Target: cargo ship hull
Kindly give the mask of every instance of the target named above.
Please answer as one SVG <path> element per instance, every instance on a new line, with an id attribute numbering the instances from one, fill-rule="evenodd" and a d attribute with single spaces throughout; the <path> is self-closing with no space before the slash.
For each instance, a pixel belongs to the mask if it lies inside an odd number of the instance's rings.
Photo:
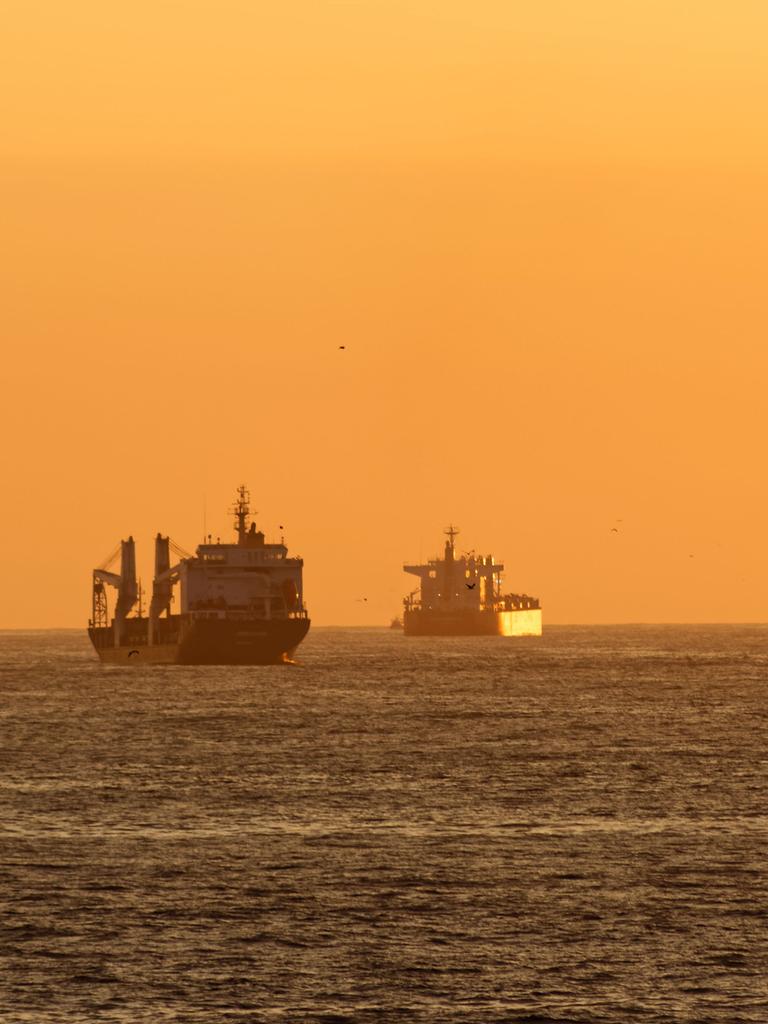
<path id="1" fill-rule="evenodd" d="M 525 637 L 542 635 L 542 609 L 486 610 L 467 610 L 445 611 L 414 609 L 405 609 L 403 622 L 405 636 L 479 636 L 484 635 Z"/>
<path id="2" fill-rule="evenodd" d="M 115 646 L 113 627 L 89 628 L 89 636 L 101 661 L 108 663 L 206 665 L 259 665 L 282 664 L 290 661 L 295 649 L 307 634 L 310 624 L 309 618 L 270 619 L 196 619 L 185 623 L 182 616 L 173 616 L 169 619 L 160 620 L 164 627 L 156 643 L 148 644 L 147 619 L 130 619 L 130 632 Z"/>

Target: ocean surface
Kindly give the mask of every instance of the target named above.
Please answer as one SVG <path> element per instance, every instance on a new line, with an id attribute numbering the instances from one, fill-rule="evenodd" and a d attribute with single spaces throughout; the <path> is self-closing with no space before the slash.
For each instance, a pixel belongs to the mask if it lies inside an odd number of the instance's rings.
<path id="1" fill-rule="evenodd" d="M 418 1022 L 580 1022 L 768 1022 L 768 626 L 716 627 L 550 627 L 542 639 L 409 639 L 386 629 L 312 629 L 295 666 L 254 668 L 101 666 L 82 632 L 0 632 L 0 1022 Z"/>

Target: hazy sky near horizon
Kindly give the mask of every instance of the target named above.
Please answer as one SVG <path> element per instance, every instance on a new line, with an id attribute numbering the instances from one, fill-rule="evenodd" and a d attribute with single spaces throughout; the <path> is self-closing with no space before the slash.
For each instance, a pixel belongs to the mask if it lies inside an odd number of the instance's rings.
<path id="1" fill-rule="evenodd" d="M 0 627 L 84 626 L 90 610 L 90 570 L 128 532 L 136 536 L 145 584 L 149 584 L 152 535 L 159 529 L 191 549 L 202 536 L 204 503 L 209 532 L 229 538 L 235 486 L 247 482 L 267 534 L 284 524 L 290 549 L 304 556 L 309 610 L 317 623 L 387 623 L 412 585 L 401 562 L 436 554 L 449 520 L 461 527 L 459 546 L 493 553 L 506 563 L 508 588 L 541 596 L 547 622 L 765 621 L 768 617 L 768 556 L 764 539 L 766 410 L 768 6 L 763 2 L 560 0 L 526 4 L 503 0 L 282 0 L 135 0 L 130 5 L 81 0 L 6 0 L 0 39 L 0 200 L 3 361 Z"/>

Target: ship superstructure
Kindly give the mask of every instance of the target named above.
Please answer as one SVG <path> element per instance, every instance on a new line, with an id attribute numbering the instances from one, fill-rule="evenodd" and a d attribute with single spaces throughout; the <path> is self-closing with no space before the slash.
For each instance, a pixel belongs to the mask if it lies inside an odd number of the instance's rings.
<path id="1" fill-rule="evenodd" d="M 148 615 L 143 615 L 136 573 L 134 537 L 123 540 L 108 561 L 93 572 L 92 611 L 88 633 L 102 661 L 117 662 L 129 660 L 191 664 L 270 664 L 288 660 L 311 626 L 303 598 L 303 559 L 289 556 L 282 536 L 279 543 L 267 543 L 264 535 L 250 519 L 250 498 L 245 486 L 241 486 L 234 508 L 236 543 L 213 542 L 209 535 L 192 556 L 159 532 L 155 539 L 155 571 Z M 107 600 L 107 585 L 118 590 L 114 613 L 110 621 Z M 178 613 L 171 612 L 175 586 L 179 587 L 180 607 Z M 120 573 L 111 569 L 120 554 Z M 172 565 L 171 554 L 177 559 Z"/>
<path id="2" fill-rule="evenodd" d="M 479 635 L 536 636 L 542 633 L 542 614 L 539 600 L 528 595 L 502 592 L 503 564 L 496 563 L 492 555 L 478 556 L 473 552 L 457 555 L 454 541 L 459 532 L 451 525 L 445 532 L 448 538 L 445 543 L 444 557 L 431 560 L 424 564 L 405 564 L 404 572 L 420 577 L 420 587 L 404 599 L 403 627 L 406 635 Z"/>

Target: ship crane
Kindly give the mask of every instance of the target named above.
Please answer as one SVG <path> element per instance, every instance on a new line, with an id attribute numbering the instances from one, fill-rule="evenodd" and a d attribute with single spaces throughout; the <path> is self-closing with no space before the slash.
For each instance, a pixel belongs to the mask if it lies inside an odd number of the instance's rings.
<path id="1" fill-rule="evenodd" d="M 94 627 L 108 625 L 108 611 L 105 584 L 117 588 L 118 595 L 115 609 L 114 624 L 115 646 L 118 646 L 122 635 L 125 620 L 138 599 L 138 584 L 136 576 L 134 537 L 130 536 L 127 540 L 121 541 L 119 546 L 101 567 L 93 570 L 92 610 L 92 620 Z M 108 569 L 120 552 L 120 573 L 116 574 Z"/>

